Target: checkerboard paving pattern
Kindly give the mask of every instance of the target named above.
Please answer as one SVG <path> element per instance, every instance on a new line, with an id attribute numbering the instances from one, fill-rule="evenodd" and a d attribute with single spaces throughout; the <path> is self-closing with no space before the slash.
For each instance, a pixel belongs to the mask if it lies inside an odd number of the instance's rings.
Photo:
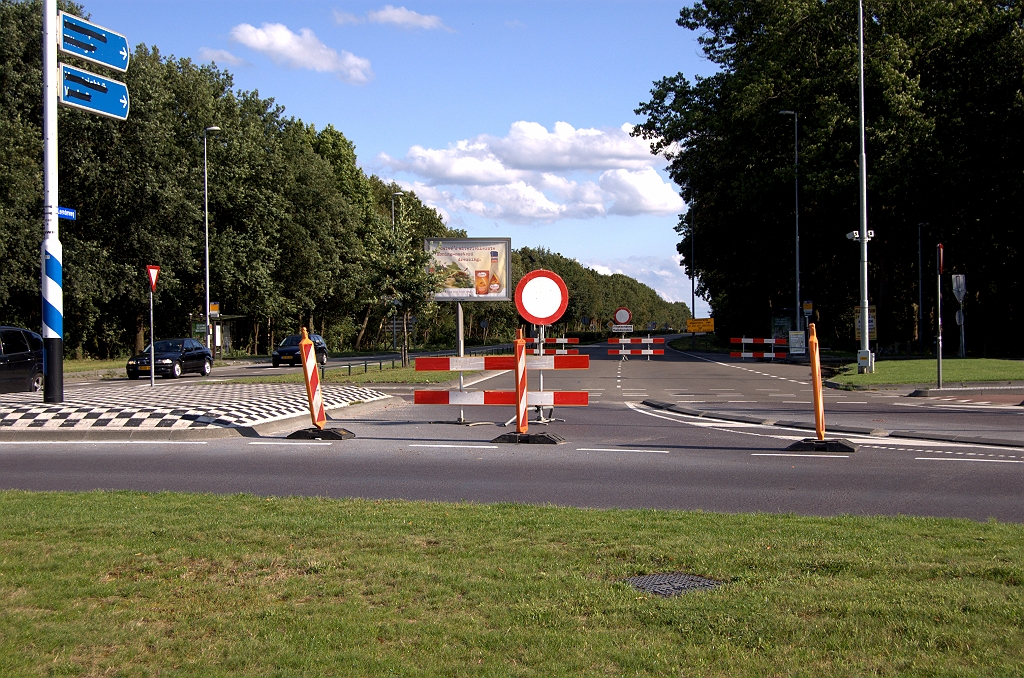
<path id="1" fill-rule="evenodd" d="M 0 436 L 4 430 L 44 429 L 203 429 L 252 426 L 309 413 L 305 386 L 288 384 L 208 384 L 189 386 L 105 386 L 65 390 L 65 403 L 43 403 L 41 393 L 0 394 Z M 343 407 L 356 402 L 366 402 L 388 398 L 386 394 L 367 388 L 351 386 L 325 385 L 322 390 L 326 409 Z"/>

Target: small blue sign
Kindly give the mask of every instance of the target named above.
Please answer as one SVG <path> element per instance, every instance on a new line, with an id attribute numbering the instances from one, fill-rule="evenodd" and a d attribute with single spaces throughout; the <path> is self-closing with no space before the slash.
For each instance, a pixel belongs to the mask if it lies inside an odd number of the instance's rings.
<path id="1" fill-rule="evenodd" d="M 68 220 L 77 220 L 77 213 L 75 209 L 64 207 L 58 207 L 58 218 Z"/>
<path id="2" fill-rule="evenodd" d="M 130 107 L 130 101 L 127 87 L 124 83 L 99 76 L 95 74 L 60 63 L 61 74 L 60 103 L 92 112 L 104 116 L 123 121 L 127 119 Z"/>
<path id="3" fill-rule="evenodd" d="M 61 11 L 59 15 L 60 35 L 59 50 L 120 71 L 126 71 L 129 63 L 130 51 L 126 37 L 110 30 Z"/>

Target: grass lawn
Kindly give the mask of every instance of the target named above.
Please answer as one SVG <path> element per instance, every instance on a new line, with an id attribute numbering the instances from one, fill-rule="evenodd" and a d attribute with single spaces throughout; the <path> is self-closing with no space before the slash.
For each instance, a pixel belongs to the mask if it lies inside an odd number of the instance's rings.
<path id="1" fill-rule="evenodd" d="M 119 370 L 123 372 L 128 359 L 127 357 L 123 357 L 109 360 L 93 359 L 65 359 L 63 362 L 63 369 L 65 374 L 94 371 L 109 370 Z"/>
<path id="2" fill-rule="evenodd" d="M 833 381 L 853 385 L 900 384 L 920 384 L 935 383 L 937 376 L 936 359 L 878 360 L 875 364 L 875 372 L 871 374 L 857 374 L 856 362 L 846 366 L 847 372 L 833 377 Z M 1024 360 L 972 359 L 947 359 L 943 359 L 943 385 L 965 382 L 1024 380 Z"/>
<path id="3" fill-rule="evenodd" d="M 445 371 L 441 372 L 416 372 L 414 367 L 405 368 L 397 367 L 392 369 L 390 360 L 367 362 L 366 373 L 362 364 L 352 366 L 350 371 L 347 367 L 325 369 L 323 383 L 392 383 L 415 384 L 433 384 L 446 382 L 458 378 L 458 372 Z M 301 384 L 305 382 L 301 372 L 286 374 L 232 379 L 224 383 L 290 383 Z M 475 372 L 464 372 L 463 375 L 469 376 Z"/>
<path id="4" fill-rule="evenodd" d="M 263 675 L 546 676 L 597 675 L 679 676 L 1022 675 L 1024 661 L 1024 525 L 940 519 L 726 515 L 698 512 L 566 509 L 553 507 L 138 493 L 34 493 L 0 491 L 0 675 Z M 639 592 L 620 582 L 630 575 L 681 570 L 727 582 L 718 588 L 664 599 Z"/>

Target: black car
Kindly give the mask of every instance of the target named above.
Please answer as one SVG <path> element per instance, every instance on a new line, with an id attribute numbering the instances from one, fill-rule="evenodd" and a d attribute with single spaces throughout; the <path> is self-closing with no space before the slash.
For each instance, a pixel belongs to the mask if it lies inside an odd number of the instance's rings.
<path id="1" fill-rule="evenodd" d="M 41 336 L 24 328 L 8 326 L 0 326 L 0 392 L 38 391 L 42 389 L 44 380 L 43 371 L 43 344 Z"/>
<path id="2" fill-rule="evenodd" d="M 209 375 L 212 369 L 213 359 L 212 353 L 199 342 L 190 338 L 178 338 L 157 341 L 153 347 L 155 351 L 155 374 L 176 379 L 186 372 L 196 372 L 203 376 Z M 150 375 L 150 347 L 147 347 L 143 352 L 130 359 L 126 366 L 128 379 L 137 379 L 142 375 Z"/>
<path id="3" fill-rule="evenodd" d="M 277 368 L 282 363 L 288 363 L 301 366 L 302 361 L 299 347 L 302 337 L 298 334 L 287 336 L 272 353 L 272 365 Z M 317 360 L 320 365 L 326 365 L 328 358 L 328 351 L 326 343 L 322 336 L 310 333 L 309 338 L 313 342 Z"/>

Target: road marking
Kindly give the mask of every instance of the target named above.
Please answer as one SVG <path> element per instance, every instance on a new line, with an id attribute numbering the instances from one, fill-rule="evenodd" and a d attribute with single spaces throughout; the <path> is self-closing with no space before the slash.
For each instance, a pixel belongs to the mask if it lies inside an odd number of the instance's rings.
<path id="1" fill-rule="evenodd" d="M 328 441 L 310 441 L 294 440 L 292 441 L 252 441 L 247 444 L 252 445 L 281 445 L 285 446 L 290 445 L 332 446 L 332 442 Z"/>
<path id="2" fill-rule="evenodd" d="M 783 404 L 812 404 L 811 401 L 783 401 Z"/>
<path id="3" fill-rule="evenodd" d="M 959 457 L 915 457 L 915 460 L 948 460 L 957 461 L 980 462 L 1014 463 L 1024 463 L 1022 460 L 1001 459 L 975 458 Z"/>
<path id="4" fill-rule="evenodd" d="M 670 451 L 660 450 L 649 450 L 629 449 L 617 448 L 613 449 L 597 448 L 577 448 L 577 451 L 611 452 L 625 452 L 648 453 L 655 453 L 668 454 Z"/>
<path id="5" fill-rule="evenodd" d="M 114 445 L 137 444 L 182 445 L 206 445 L 208 441 L 176 441 L 146 440 L 91 440 L 87 441 L 79 440 L 77 441 L 0 441 L 0 445 L 55 445 L 59 446 L 68 445 Z"/>
<path id="6" fill-rule="evenodd" d="M 438 448 L 472 449 L 497 449 L 498 445 L 464 445 L 442 444 L 410 444 L 409 447 Z"/>
<path id="7" fill-rule="evenodd" d="M 752 453 L 751 456 L 789 457 L 804 457 L 827 458 L 848 458 L 848 455 L 816 454 L 800 454 L 778 453 Z"/>

